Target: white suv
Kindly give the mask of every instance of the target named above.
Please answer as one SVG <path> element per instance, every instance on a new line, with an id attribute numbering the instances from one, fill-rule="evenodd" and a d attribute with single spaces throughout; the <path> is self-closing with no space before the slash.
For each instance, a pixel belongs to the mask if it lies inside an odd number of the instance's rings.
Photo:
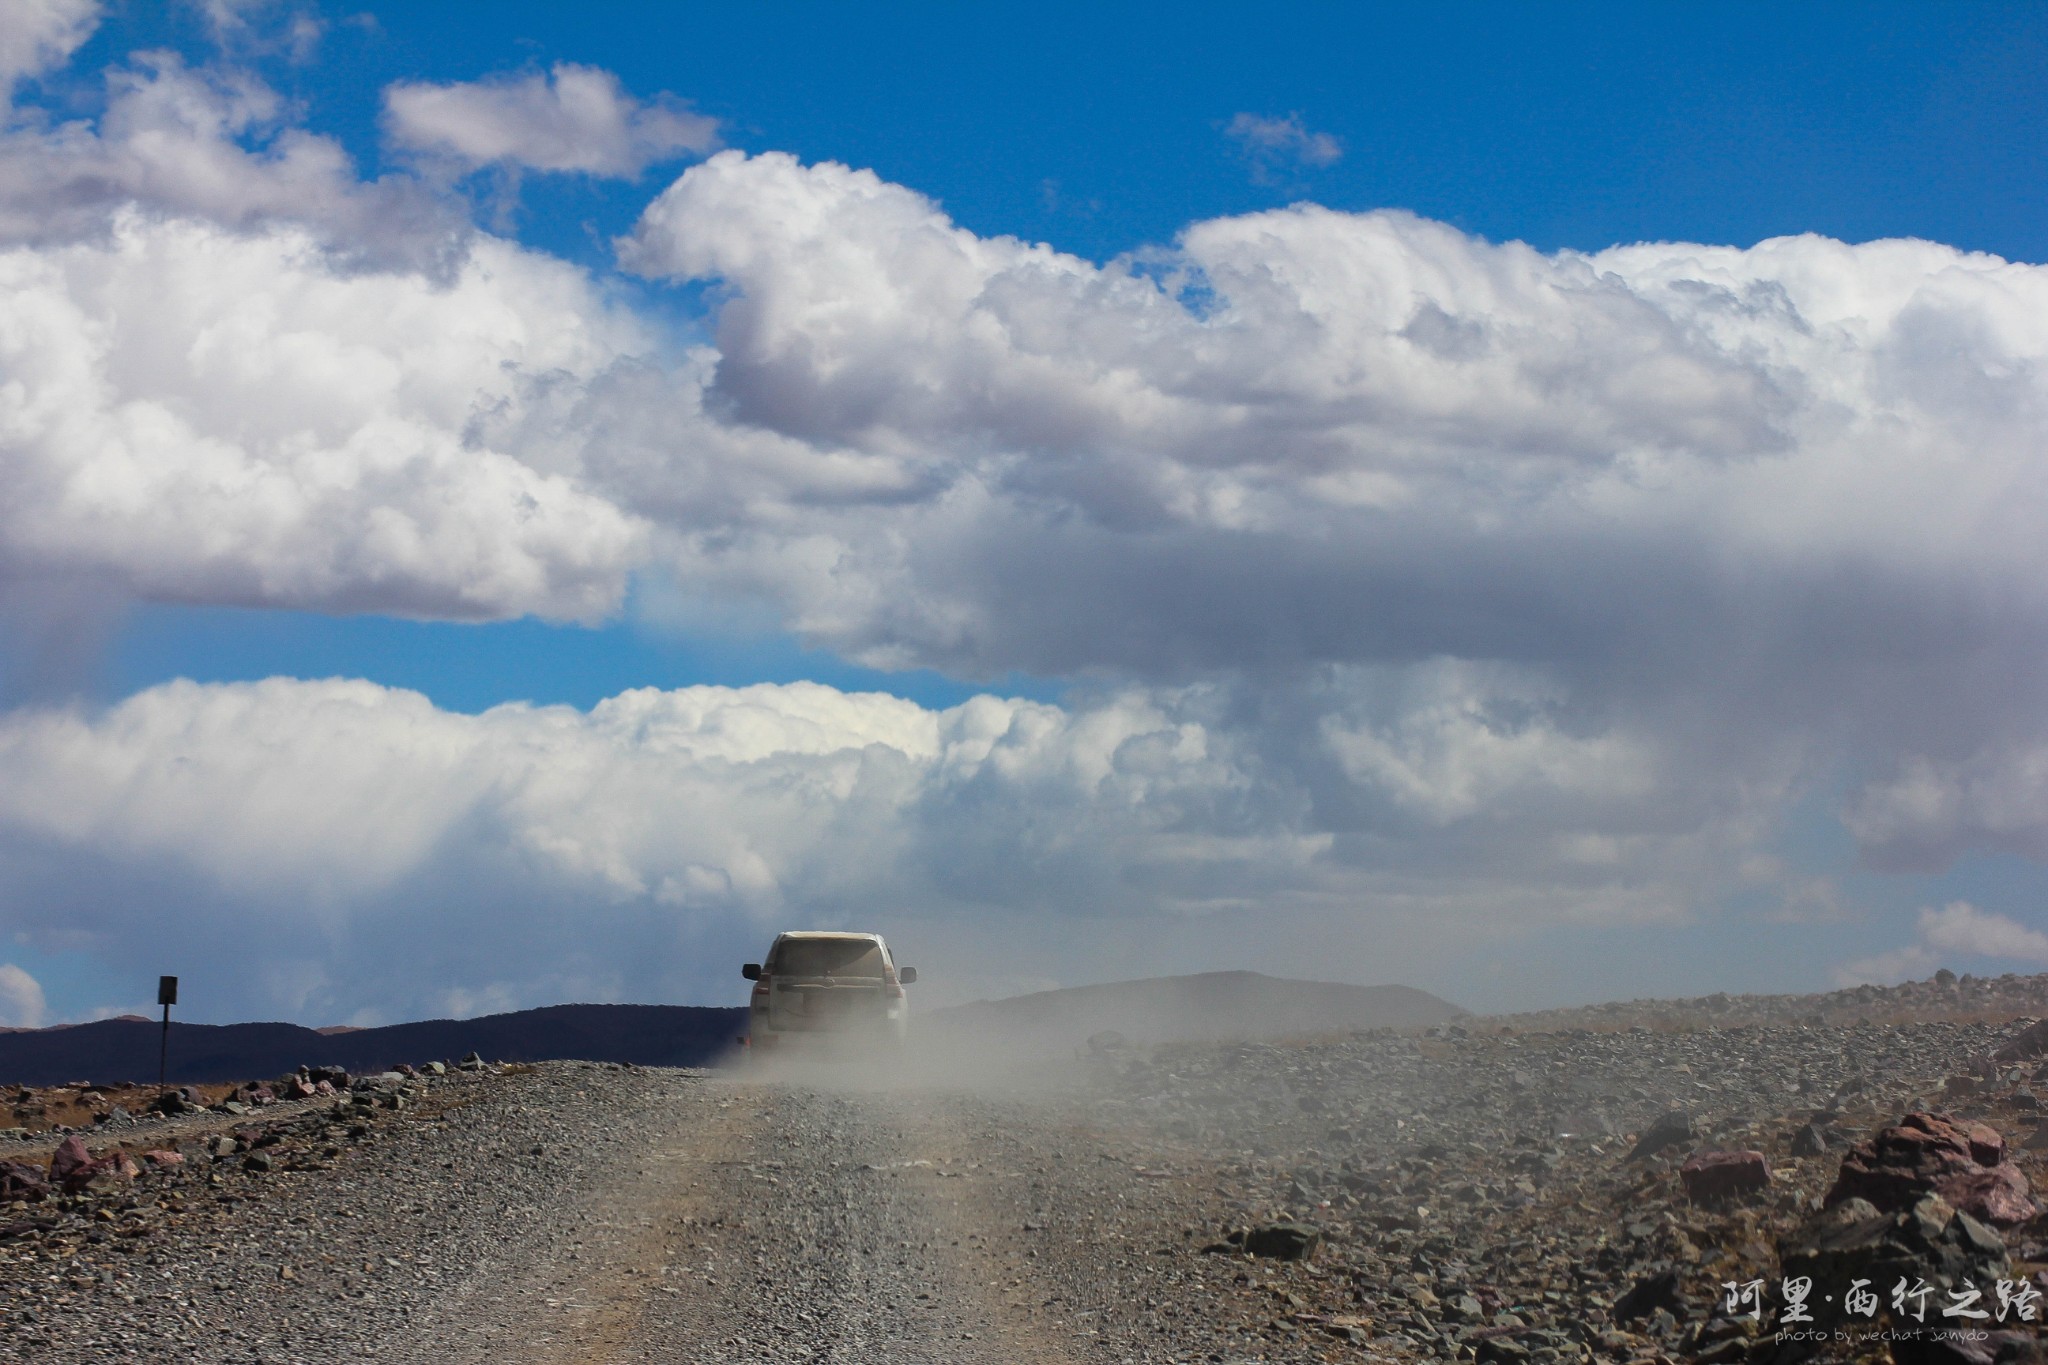
<path id="1" fill-rule="evenodd" d="M 744 965 L 742 975 L 754 983 L 750 1001 L 750 1046 L 764 1056 L 804 1042 L 867 1041 L 900 1046 L 906 1031 L 907 1003 L 904 987 L 916 981 L 916 969 L 896 967 L 882 936 L 869 933 L 806 931 L 782 933 L 775 938 L 763 963 Z"/>

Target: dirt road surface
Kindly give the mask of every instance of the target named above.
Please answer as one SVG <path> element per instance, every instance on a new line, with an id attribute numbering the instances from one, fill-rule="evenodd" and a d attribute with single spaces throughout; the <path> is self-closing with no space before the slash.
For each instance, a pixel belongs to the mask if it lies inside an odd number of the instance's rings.
<path id="1" fill-rule="evenodd" d="M 227 1209 L 150 1241 L 81 1246 L 61 1263 L 0 1263 L 0 1277 L 44 1295 L 11 1303 L 12 1343 L 26 1360 L 551 1365 L 812 1361 L 939 1365 L 1252 1359 L 1215 1326 L 1214 1297 L 1249 1294 L 1234 1263 L 1200 1253 L 1185 1211 L 1201 1162 L 1170 1171 L 1137 1164 L 1086 1124 L 1085 1105 L 923 1088 L 851 1088 L 805 1080 L 554 1064 L 483 1081 L 365 1139 L 327 1171 L 226 1175 Z M 1258 1359 L 1357 1359 L 1321 1349 L 1279 1354 L 1262 1346 Z"/>
<path id="2" fill-rule="evenodd" d="M 1031 1111 L 951 1096 L 668 1075 L 633 1122 L 646 1146 L 565 1196 L 561 1226 L 581 1229 L 571 1244 L 476 1275 L 423 1314 L 413 1336 L 380 1359 L 580 1365 L 602 1362 L 741 1361 L 899 1362 L 903 1365 L 1028 1365 L 1132 1358 L 1131 1343 L 1102 1339 L 1115 1298 L 1117 1246 L 1103 1257 L 1057 1244 L 1047 1208 L 1071 1198 L 1061 1167 L 1082 1155 L 1082 1138 L 1023 1120 Z M 1147 1358 L 1176 1359 L 1185 1354 L 1147 1341 Z"/>

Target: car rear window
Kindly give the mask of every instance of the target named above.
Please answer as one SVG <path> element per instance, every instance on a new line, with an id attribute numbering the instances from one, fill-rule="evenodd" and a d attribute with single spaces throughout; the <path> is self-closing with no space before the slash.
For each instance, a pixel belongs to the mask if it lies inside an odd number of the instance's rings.
<path id="1" fill-rule="evenodd" d="M 797 939 L 784 941 L 774 951 L 768 967 L 771 972 L 797 976 L 845 976 L 880 977 L 884 975 L 883 959 L 878 945 L 869 940 Z"/>

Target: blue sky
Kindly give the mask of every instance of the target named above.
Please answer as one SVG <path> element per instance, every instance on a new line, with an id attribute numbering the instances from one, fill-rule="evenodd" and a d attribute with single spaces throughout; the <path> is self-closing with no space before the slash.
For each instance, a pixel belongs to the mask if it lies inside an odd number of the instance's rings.
<path id="1" fill-rule="evenodd" d="M 263 67 L 369 168 L 379 166 L 378 92 L 394 79 L 447 81 L 567 59 L 612 69 L 635 91 L 672 90 L 725 123 L 732 144 L 844 161 L 929 193 L 975 232 L 1020 234 L 1098 259 L 1172 237 L 1184 224 L 1305 194 L 1338 208 L 1402 207 L 1490 238 L 1585 248 L 1656 238 L 1738 243 L 1808 230 L 1853 241 L 1908 234 L 2033 261 L 2042 257 L 2042 80 L 2048 24 L 2035 5 L 1434 6 L 1275 5 L 1251 19 L 1238 7 L 1186 7 L 1165 24 L 1151 8 L 1095 5 L 837 7 L 832 5 L 563 7 L 517 4 L 368 8 L 375 25 L 333 22 L 318 60 L 296 69 L 274 60 Z M 1272 187 L 1252 184 L 1220 130 L 1240 111 L 1296 112 L 1346 145 L 1341 163 Z M 526 233 L 557 251 L 589 249 L 585 220 L 605 239 L 631 222 L 645 197 L 630 187 L 563 182 L 530 187 Z M 136 5 L 112 16 L 78 58 L 85 65 L 160 44 L 204 54 L 206 23 L 188 8 Z"/>
<path id="2" fill-rule="evenodd" d="M 1168 966 L 1406 979 L 1480 1006 L 1688 989 L 1775 989 L 1961 967 L 2038 970 L 2048 818 L 2035 522 L 2044 344 L 2031 328 L 2048 237 L 2048 18 L 2038 6 L 1295 6 L 1157 11 L 1100 7 L 114 5 L 21 0 L 16 80 L 0 179 L 16 315 L 64 320 L 0 360 L 32 399 L 0 449 L 24 501 L 0 542 L 0 699 L 23 794 L 0 805 L 0 929 L 23 1019 L 119 1008 L 173 946 L 225 935 L 257 959 L 209 1008 L 327 1022 L 605 998 L 723 999 L 725 960 L 783 921 L 878 919 L 934 945 L 946 990 L 968 995 Z M 516 944 L 390 980 L 373 970 L 378 936 L 411 919 Z M 377 824 L 360 794 L 415 783 L 445 804 Z M 236 802 L 270 784 L 293 795 L 289 830 Z M 628 726 L 605 701 L 642 687 L 675 695 Z M 90 897 L 154 901 L 156 915 L 90 908 Z"/>

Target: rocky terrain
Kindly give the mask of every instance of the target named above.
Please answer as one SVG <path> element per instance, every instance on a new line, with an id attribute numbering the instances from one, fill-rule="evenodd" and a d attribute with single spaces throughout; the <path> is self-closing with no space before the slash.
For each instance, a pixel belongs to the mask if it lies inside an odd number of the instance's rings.
<path id="1" fill-rule="evenodd" d="M 0 1357 L 70 1361 L 843 1361 L 847 1362 L 2033 1360 L 2048 1225 L 2034 1201 L 2048 1150 L 2037 1087 L 2048 1085 L 2047 978 L 1924 982 L 1847 999 L 1691 1001 L 1264 1042 L 1135 1043 L 1112 1034 L 1046 1064 L 977 1077 L 686 1071 L 560 1063 L 348 1078 L 331 1093 L 290 1099 L 290 1078 L 182 1113 L 102 1121 L 61 1149 L 52 1129 L 1 1144 Z M 1783 1281 L 1804 1277 L 1811 1328 L 1793 1324 Z M 1857 1277 L 1879 1297 L 1868 1317 L 1849 1310 Z"/>
<path id="2" fill-rule="evenodd" d="M 2048 975 L 1959 976 L 1945 969 L 1929 979 L 1885 987 L 1867 983 L 1830 992 L 1801 995 L 1714 995 L 1682 1000 L 1636 1000 L 1486 1019 L 1485 1027 L 1545 1031 L 1578 1027 L 1611 1028 L 1636 1025 L 1664 1029 L 1702 1028 L 1740 1024 L 1801 1024 L 1818 1026 L 1972 1020 L 2004 1022 L 2016 1017 L 2048 1015 Z"/>

